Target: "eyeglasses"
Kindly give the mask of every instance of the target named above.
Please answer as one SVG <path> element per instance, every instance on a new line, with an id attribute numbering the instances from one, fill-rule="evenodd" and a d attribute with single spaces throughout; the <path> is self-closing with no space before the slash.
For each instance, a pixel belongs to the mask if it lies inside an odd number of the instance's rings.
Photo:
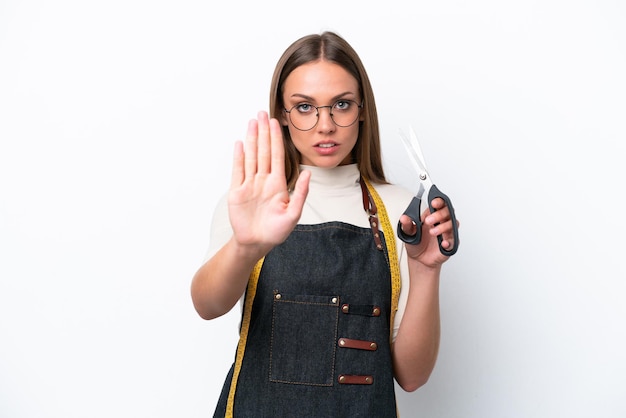
<path id="1" fill-rule="evenodd" d="M 333 105 L 317 106 L 307 103 L 300 103 L 293 106 L 290 110 L 284 109 L 287 114 L 292 125 L 297 129 L 303 131 L 307 131 L 312 129 L 317 125 L 319 118 L 319 109 L 328 108 L 332 120 L 338 127 L 348 127 L 354 124 L 359 117 L 360 111 L 364 104 L 357 104 L 355 101 L 342 99 L 337 101 Z"/>

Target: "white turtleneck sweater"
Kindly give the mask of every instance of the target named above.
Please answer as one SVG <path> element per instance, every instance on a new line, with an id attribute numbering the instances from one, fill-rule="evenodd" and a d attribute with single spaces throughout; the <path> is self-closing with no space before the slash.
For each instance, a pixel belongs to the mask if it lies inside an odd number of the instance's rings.
<path id="1" fill-rule="evenodd" d="M 359 182 L 360 173 L 356 164 L 351 164 L 328 169 L 311 166 L 301 166 L 301 170 L 307 170 L 311 172 L 311 176 L 308 193 L 299 224 L 316 224 L 333 221 L 339 221 L 365 228 L 369 228 L 368 215 L 363 208 L 362 192 Z M 394 233 L 400 216 L 408 206 L 413 196 L 411 192 L 399 186 L 387 184 L 381 185 L 373 184 L 384 204 Z M 211 257 L 233 236 L 228 214 L 226 195 L 219 202 L 213 215 L 209 247 L 206 259 Z M 409 284 L 409 278 L 404 243 L 394 234 L 397 251 L 399 259 L 401 280 L 402 284 L 398 308 L 393 327 L 393 338 L 395 339 L 405 308 Z"/>

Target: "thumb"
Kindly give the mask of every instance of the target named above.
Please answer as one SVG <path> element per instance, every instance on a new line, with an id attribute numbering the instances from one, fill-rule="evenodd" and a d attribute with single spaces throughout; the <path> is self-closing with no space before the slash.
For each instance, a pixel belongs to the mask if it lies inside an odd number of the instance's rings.
<path id="1" fill-rule="evenodd" d="M 308 193 L 309 187 L 309 182 L 311 174 L 310 172 L 305 170 L 301 172 L 296 182 L 294 190 L 291 196 L 288 210 L 291 215 L 297 215 L 298 220 L 300 216 Z"/>

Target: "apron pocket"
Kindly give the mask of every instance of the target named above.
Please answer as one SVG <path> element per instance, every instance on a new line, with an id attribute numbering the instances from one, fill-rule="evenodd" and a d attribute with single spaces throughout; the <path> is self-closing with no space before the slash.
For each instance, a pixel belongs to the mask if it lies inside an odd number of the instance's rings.
<path id="1" fill-rule="evenodd" d="M 272 331 L 270 349 L 270 381 L 284 383 L 321 386 L 332 386 L 333 382 L 339 308 L 339 296 L 286 295 L 275 290 L 274 295 L 272 321 Z"/>

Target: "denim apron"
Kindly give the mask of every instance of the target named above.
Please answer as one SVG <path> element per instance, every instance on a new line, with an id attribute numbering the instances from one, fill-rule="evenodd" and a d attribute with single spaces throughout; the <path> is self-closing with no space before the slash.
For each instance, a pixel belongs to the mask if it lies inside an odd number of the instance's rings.
<path id="1" fill-rule="evenodd" d="M 364 207 L 370 215 L 371 228 L 363 228 L 340 222 L 330 222 L 312 225 L 297 225 L 284 243 L 274 248 L 255 268 L 246 292 L 239 344 L 235 361 L 225 381 L 214 417 L 397 417 L 393 370 L 390 348 L 391 326 L 397 303 L 399 281 L 394 237 L 384 207 L 375 191 L 362 181 Z M 384 230 L 379 230 L 377 211 Z M 392 241 L 385 246 L 385 234 Z"/>

